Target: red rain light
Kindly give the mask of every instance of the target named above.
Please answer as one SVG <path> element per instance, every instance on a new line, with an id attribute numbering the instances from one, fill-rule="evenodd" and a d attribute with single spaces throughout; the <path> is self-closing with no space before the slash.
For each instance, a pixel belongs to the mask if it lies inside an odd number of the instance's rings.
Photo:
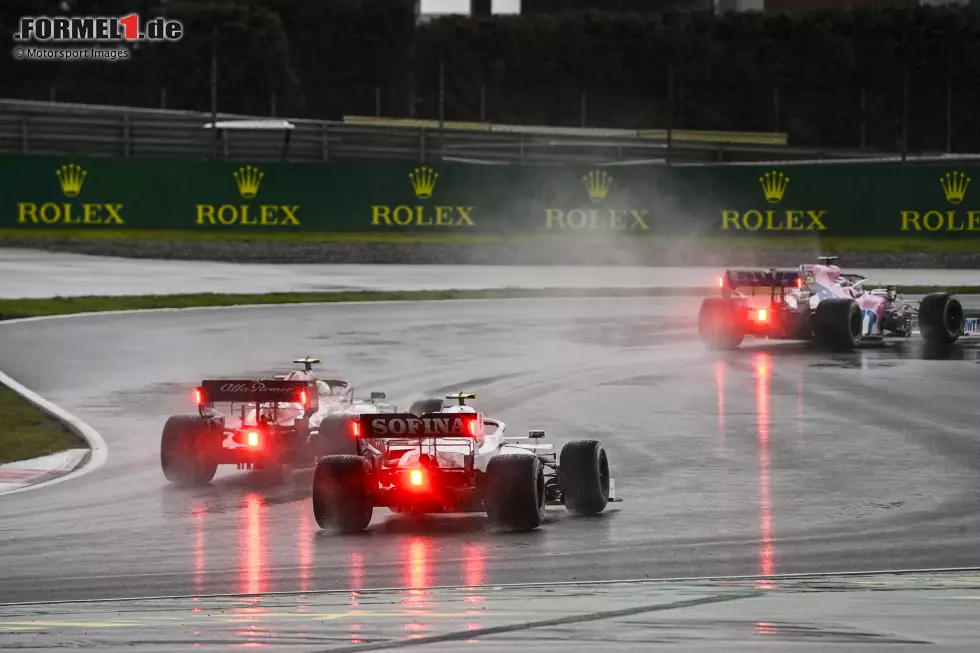
<path id="1" fill-rule="evenodd" d="M 300 395 L 301 403 L 305 406 L 309 405 L 308 404 L 308 399 L 307 392 L 305 389 L 300 391 Z"/>
<path id="2" fill-rule="evenodd" d="M 470 436 L 476 437 L 477 433 L 477 421 L 475 418 L 469 420 L 466 427 L 468 432 Z"/>
<path id="3" fill-rule="evenodd" d="M 768 319 L 768 309 L 759 309 L 757 313 L 757 317 L 758 321 L 762 322 L 766 322 Z"/>
<path id="4" fill-rule="evenodd" d="M 350 422 L 350 434 L 355 438 L 361 438 L 361 424 L 358 420 L 354 420 Z"/>
<path id="5" fill-rule="evenodd" d="M 249 446 L 254 448 L 259 446 L 259 436 L 258 432 L 253 431 L 248 433 L 247 438 Z"/>
<path id="6" fill-rule="evenodd" d="M 423 482 L 423 477 L 422 470 L 418 469 L 414 469 L 410 471 L 410 481 L 411 485 L 416 486 L 421 486 Z"/>
<path id="7" fill-rule="evenodd" d="M 800 289 L 803 287 L 803 281 L 801 278 L 797 278 L 796 281 L 796 286 L 799 290 Z"/>
<path id="8" fill-rule="evenodd" d="M 203 405 L 204 401 L 204 394 L 201 388 L 196 388 L 194 392 L 195 392 L 195 402 L 197 406 Z"/>
<path id="9" fill-rule="evenodd" d="M 725 283 L 724 282 L 724 277 L 719 277 L 718 280 L 718 284 L 719 288 L 724 288 Z"/>

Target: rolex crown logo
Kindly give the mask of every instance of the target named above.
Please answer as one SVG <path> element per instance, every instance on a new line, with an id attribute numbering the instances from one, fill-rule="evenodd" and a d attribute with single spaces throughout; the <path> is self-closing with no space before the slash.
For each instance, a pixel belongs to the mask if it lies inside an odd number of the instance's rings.
<path id="1" fill-rule="evenodd" d="M 432 196 L 439 174 L 435 172 L 432 168 L 422 167 L 409 174 L 414 191 L 418 199 L 427 199 Z"/>
<path id="2" fill-rule="evenodd" d="M 787 189 L 790 179 L 783 172 L 772 171 L 759 178 L 767 202 L 775 204 L 781 201 Z"/>
<path id="3" fill-rule="evenodd" d="M 971 180 L 963 173 L 956 171 L 948 173 L 939 178 L 947 201 L 951 204 L 958 204 L 962 202 L 965 197 L 967 186 Z"/>
<path id="4" fill-rule="evenodd" d="M 66 164 L 56 171 L 56 175 L 63 193 L 68 197 L 74 197 L 78 196 L 82 188 L 85 178 L 88 172 L 76 164 Z"/>
<path id="5" fill-rule="evenodd" d="M 590 199 L 594 202 L 602 202 L 607 196 L 614 178 L 604 171 L 592 171 L 582 178 L 585 184 Z"/>
<path id="6" fill-rule="evenodd" d="M 249 166 L 243 166 L 237 171 L 233 173 L 240 195 L 246 199 L 253 199 L 257 194 L 264 175 L 257 167 Z"/>

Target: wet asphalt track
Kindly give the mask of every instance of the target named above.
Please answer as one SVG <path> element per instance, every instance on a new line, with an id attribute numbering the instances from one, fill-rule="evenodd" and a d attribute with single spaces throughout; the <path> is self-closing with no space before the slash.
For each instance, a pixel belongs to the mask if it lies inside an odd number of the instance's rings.
<path id="1" fill-rule="evenodd" d="M 831 357 L 795 343 L 758 343 L 721 356 L 703 350 L 690 328 L 699 300 L 583 300 L 514 300 L 280 307 L 82 317 L 0 325 L 0 369 L 98 428 L 110 446 L 107 464 L 89 475 L 44 489 L 0 498 L 0 602 L 133 596 L 383 587 L 980 566 L 980 424 L 977 399 L 980 351 L 972 341 L 943 352 L 926 351 L 918 338 Z M 270 489 L 227 467 L 208 489 L 188 491 L 168 487 L 158 467 L 159 432 L 168 414 L 191 412 L 190 390 L 202 377 L 269 375 L 303 354 L 323 357 L 326 371 L 346 373 L 363 393 L 378 389 L 405 406 L 414 398 L 464 389 L 478 393 L 478 405 L 516 431 L 544 427 L 555 442 L 593 436 L 605 442 L 623 501 L 595 520 L 572 519 L 556 508 L 544 528 L 529 534 L 488 533 L 480 516 L 435 517 L 417 523 L 379 510 L 368 534 L 346 538 L 317 531 L 308 503 L 309 474 L 298 473 L 290 485 Z"/>

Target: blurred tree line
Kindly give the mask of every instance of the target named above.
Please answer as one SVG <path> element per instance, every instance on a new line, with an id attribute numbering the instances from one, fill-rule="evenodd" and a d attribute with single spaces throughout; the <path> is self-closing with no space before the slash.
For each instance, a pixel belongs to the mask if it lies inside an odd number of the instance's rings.
<path id="1" fill-rule="evenodd" d="M 218 65 L 218 109 L 224 112 L 334 119 L 348 113 L 438 118 L 441 69 L 446 119 L 582 126 L 675 128 L 786 131 L 799 146 L 897 148 L 905 129 L 911 149 L 943 150 L 951 139 L 954 150 L 980 149 L 980 116 L 971 108 L 980 98 L 980 10 L 970 6 L 922 7 L 910 10 L 866 9 L 820 11 L 792 15 L 732 14 L 675 10 L 681 3 L 664 0 L 646 4 L 662 12 L 586 11 L 547 13 L 547 0 L 535 0 L 544 9 L 519 16 L 481 18 L 451 17 L 417 23 L 414 0 L 4 0 L 0 5 L 0 37 L 10 43 L 19 16 L 79 14 L 162 16 L 183 20 L 186 35 L 179 43 L 134 45 L 132 60 L 124 62 L 14 62 L 0 66 L 2 96 L 199 110 L 209 110 L 212 54 Z M 614 0 L 629 8 L 632 0 Z"/>

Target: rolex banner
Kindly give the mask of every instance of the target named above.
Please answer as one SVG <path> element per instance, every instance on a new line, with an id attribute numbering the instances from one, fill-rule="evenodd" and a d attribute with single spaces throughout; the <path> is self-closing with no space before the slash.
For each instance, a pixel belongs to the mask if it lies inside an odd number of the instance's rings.
<path id="1" fill-rule="evenodd" d="M 980 178 L 980 168 L 947 165 L 847 164 L 759 166 L 549 168 L 481 165 L 309 164 L 27 157 L 0 158 L 2 227 L 24 229 L 146 229 L 272 232 L 320 232 L 628 235 L 721 235 L 734 237 L 767 235 L 894 236 L 980 236 L 980 186 L 971 189 L 971 178 Z"/>

